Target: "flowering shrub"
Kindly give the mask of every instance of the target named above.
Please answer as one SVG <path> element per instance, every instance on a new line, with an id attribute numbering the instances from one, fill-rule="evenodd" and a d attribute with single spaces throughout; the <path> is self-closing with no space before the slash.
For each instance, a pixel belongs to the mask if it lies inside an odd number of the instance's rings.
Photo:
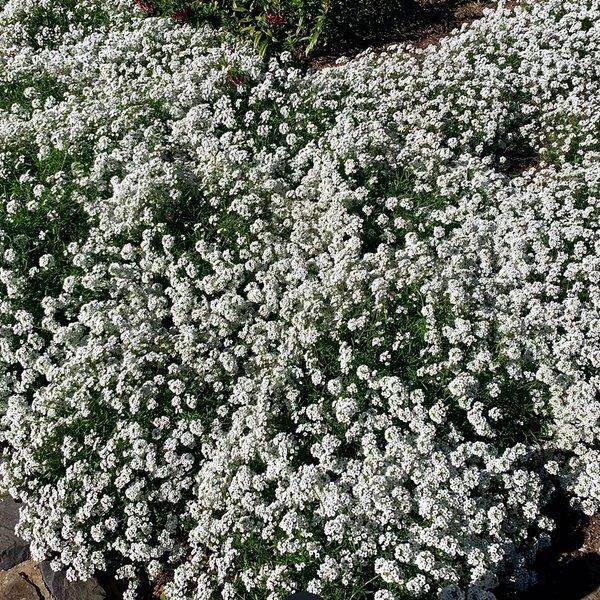
<path id="1" fill-rule="evenodd" d="M 527 562 L 550 539 L 553 523 L 542 511 L 554 490 L 563 489 L 588 514 L 598 509 L 600 497 L 599 307 L 600 303 L 599 0 L 552 0 L 489 12 L 483 20 L 429 50 L 392 49 L 379 56 L 368 54 L 317 73 L 301 73 L 284 55 L 265 64 L 244 42 L 209 28 L 176 27 L 169 19 L 147 19 L 126 0 L 7 0 L 0 15 L 0 162 L 3 198 L 0 208 L 0 397 L 3 403 L 1 484 L 23 503 L 19 531 L 30 540 L 33 556 L 82 579 L 108 567 L 130 582 L 130 599 L 141 580 L 170 572 L 168 600 L 277 599 L 300 587 L 329 598 L 391 600 L 422 597 L 489 599 L 499 581 L 518 588 L 532 581 Z"/>

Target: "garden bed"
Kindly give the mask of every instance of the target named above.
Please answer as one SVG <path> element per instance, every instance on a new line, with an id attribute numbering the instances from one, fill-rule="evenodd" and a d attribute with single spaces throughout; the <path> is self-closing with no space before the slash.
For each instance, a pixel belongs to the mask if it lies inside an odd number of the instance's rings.
<path id="1" fill-rule="evenodd" d="M 412 9 L 413 26 L 397 21 L 334 44 L 308 67 L 293 51 L 278 52 L 276 41 L 260 57 L 244 37 L 118 0 L 0 1 L 0 163 L 3 199 L 0 208 L 0 397 L 2 408 L 1 487 L 22 504 L 18 534 L 30 542 L 32 557 L 72 580 L 108 574 L 122 582 L 126 600 L 144 600 L 155 588 L 169 600 L 280 600 L 300 588 L 329 600 L 479 600 L 549 592 L 557 551 L 548 550 L 574 514 L 586 533 L 579 550 L 560 551 L 570 565 L 593 562 L 600 489 L 600 362 L 600 105 L 600 1 L 557 0 L 504 5 L 430 45 L 474 8 L 470 3 Z M 546 573 L 534 588 L 536 555 Z M 376 36 L 380 48 L 360 53 Z M 339 53 L 360 54 L 337 61 Z"/>

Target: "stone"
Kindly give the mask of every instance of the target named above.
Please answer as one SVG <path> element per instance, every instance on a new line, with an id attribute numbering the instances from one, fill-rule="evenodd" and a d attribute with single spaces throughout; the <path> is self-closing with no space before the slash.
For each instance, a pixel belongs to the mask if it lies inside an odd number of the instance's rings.
<path id="1" fill-rule="evenodd" d="M 0 499 L 0 571 L 8 570 L 30 558 L 30 553 L 28 544 L 18 536 L 16 535 L 14 531 L 19 519 L 19 506 L 11 497 L 4 497 Z"/>
<path id="2" fill-rule="evenodd" d="M 95 578 L 85 582 L 79 581 L 69 581 L 64 572 L 56 572 L 51 569 L 49 562 L 45 561 L 38 565 L 44 582 L 51 594 L 53 600 L 105 600 L 108 596 Z"/>
<path id="3" fill-rule="evenodd" d="M 29 560 L 6 571 L 0 572 L 0 600 L 53 600 L 42 580 L 41 574 L 37 566 L 33 561 Z"/>

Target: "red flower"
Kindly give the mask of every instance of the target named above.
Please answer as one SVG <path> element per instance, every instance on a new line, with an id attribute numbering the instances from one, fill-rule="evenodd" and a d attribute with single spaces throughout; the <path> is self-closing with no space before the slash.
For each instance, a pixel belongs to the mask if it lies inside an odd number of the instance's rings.
<path id="1" fill-rule="evenodd" d="M 172 17 L 174 21 L 182 23 L 186 23 L 190 21 L 192 16 L 192 11 L 189 6 L 175 12 Z"/>
<path id="2" fill-rule="evenodd" d="M 139 10 L 143 11 L 141 12 L 149 13 L 154 11 L 154 3 L 149 0 L 135 0 L 137 6 Z"/>
<path id="3" fill-rule="evenodd" d="M 281 14 L 271 13 L 267 13 L 266 18 L 267 23 L 272 26 L 276 26 L 277 27 L 282 25 L 285 23 L 285 19 L 283 15 Z"/>
<path id="4" fill-rule="evenodd" d="M 230 73 L 227 77 L 227 80 L 229 84 L 237 88 L 238 88 L 244 84 L 244 79 L 240 76 L 235 75 Z"/>

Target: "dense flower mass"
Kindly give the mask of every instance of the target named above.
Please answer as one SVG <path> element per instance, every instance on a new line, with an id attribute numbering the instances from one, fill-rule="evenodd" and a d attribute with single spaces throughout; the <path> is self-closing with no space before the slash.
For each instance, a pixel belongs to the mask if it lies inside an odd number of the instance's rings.
<path id="1" fill-rule="evenodd" d="M 5 454 L 0 470 L 3 487 L 22 502 L 20 532 L 32 542 L 32 553 L 82 579 L 115 565 L 134 599 L 137 582 L 168 572 L 167 600 L 276 600 L 301 587 L 335 600 L 490 599 L 499 582 L 516 588 L 530 584 L 529 561 L 550 540 L 553 524 L 543 511 L 553 491 L 564 490 L 588 514 L 600 504 L 600 0 L 550 0 L 500 8 L 432 49 L 391 48 L 379 56 L 369 53 L 318 72 L 302 72 L 285 56 L 264 64 L 248 46 L 223 33 L 141 15 L 128 0 L 4 0 L 0 5 L 0 393 Z"/>

